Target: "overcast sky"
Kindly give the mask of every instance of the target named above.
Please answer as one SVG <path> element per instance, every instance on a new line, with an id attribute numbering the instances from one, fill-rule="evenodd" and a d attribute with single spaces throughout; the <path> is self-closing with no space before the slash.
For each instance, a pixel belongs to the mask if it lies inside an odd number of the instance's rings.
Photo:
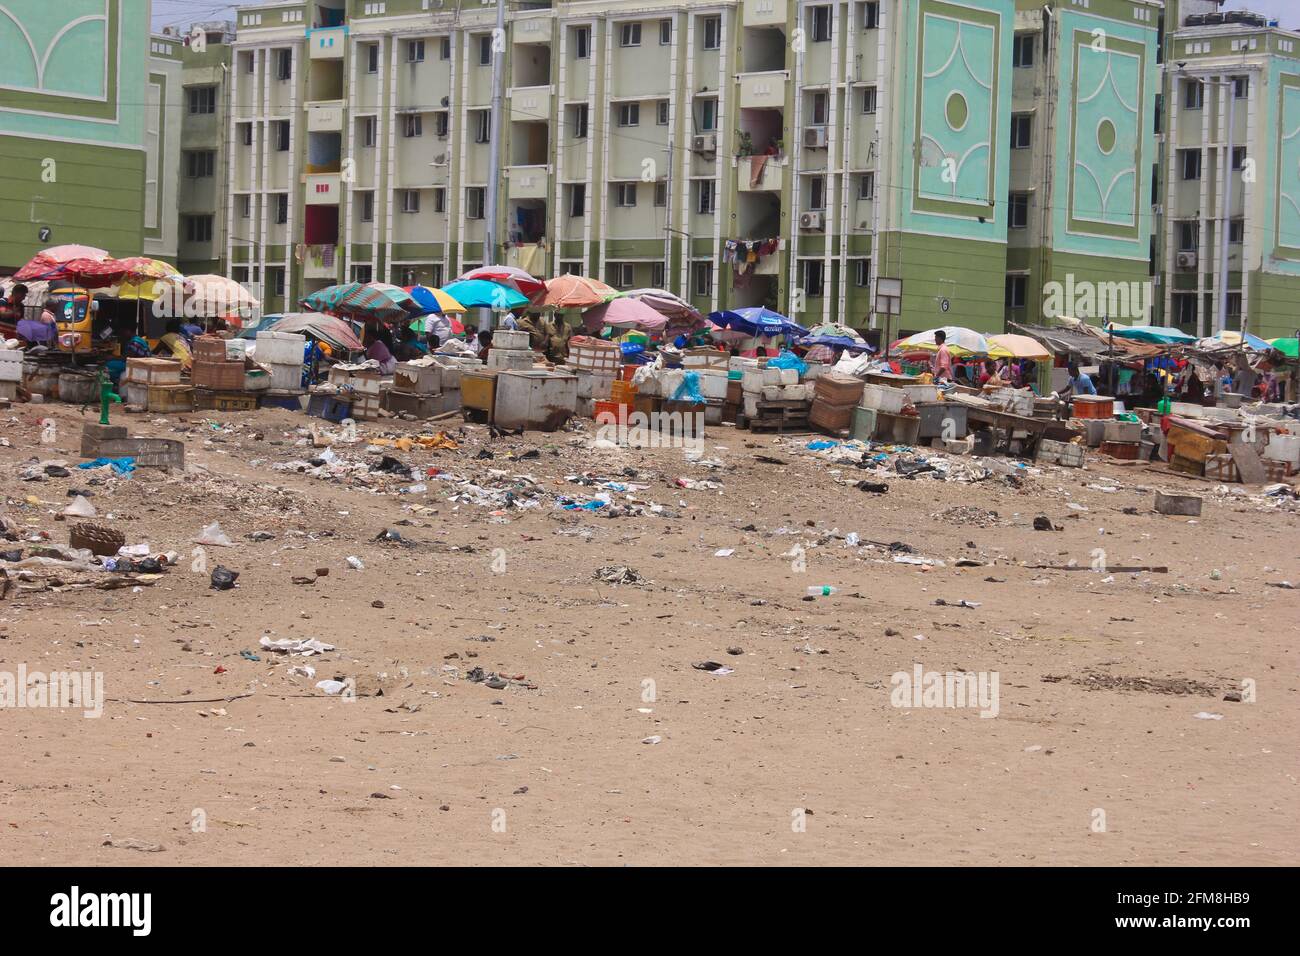
<path id="1" fill-rule="evenodd" d="M 233 19 L 233 5 L 223 4 L 215 0 L 153 0 L 153 26 L 156 31 L 166 24 L 177 24 L 183 27 L 194 21 L 210 19 Z M 1221 9 L 1226 10 L 1244 9 L 1279 19 L 1283 28 L 1300 29 L 1300 4 L 1295 0 L 1229 0 Z"/>

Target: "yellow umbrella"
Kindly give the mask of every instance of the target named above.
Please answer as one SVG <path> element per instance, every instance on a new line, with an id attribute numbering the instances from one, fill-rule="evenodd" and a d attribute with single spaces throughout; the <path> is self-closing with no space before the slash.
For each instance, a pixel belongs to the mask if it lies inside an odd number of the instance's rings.
<path id="1" fill-rule="evenodd" d="M 989 357 L 1002 359 L 1006 358 L 1040 360 L 1052 360 L 1053 354 L 1038 341 L 1029 336 L 1016 334 L 1000 334 L 988 336 L 989 349 L 988 353 Z"/>
<path id="2" fill-rule="evenodd" d="M 157 281 L 182 275 L 175 267 L 164 261 L 139 257 L 130 260 L 140 274 L 148 277 L 132 282 L 124 282 L 118 288 L 116 298 L 124 300 L 139 300 L 154 301 L 165 293 L 166 285 Z"/>
<path id="3" fill-rule="evenodd" d="M 417 285 L 403 289 L 426 312 L 437 312 L 443 314 L 463 314 L 467 312 L 466 307 L 449 294 L 439 288 Z"/>

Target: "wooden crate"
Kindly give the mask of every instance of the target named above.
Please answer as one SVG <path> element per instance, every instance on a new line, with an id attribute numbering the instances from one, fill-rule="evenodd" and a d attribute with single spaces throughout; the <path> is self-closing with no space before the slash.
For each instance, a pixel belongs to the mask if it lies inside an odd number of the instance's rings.
<path id="1" fill-rule="evenodd" d="M 243 388 L 245 377 L 244 362 L 211 362 L 195 360 L 191 373 L 191 382 L 195 387 L 219 391 L 237 391 Z"/>
<path id="2" fill-rule="evenodd" d="M 785 400 L 783 401 L 758 401 L 756 407 L 757 415 L 747 418 L 748 428 L 755 431 L 766 431 L 807 430 L 809 419 L 809 404 L 804 400 Z"/>
<path id="3" fill-rule="evenodd" d="M 193 392 L 195 409 L 225 412 L 251 411 L 257 409 L 258 397 L 241 392 L 227 391 L 220 391 L 211 389 L 195 388 Z"/>
<path id="4" fill-rule="evenodd" d="M 147 397 L 146 406 L 149 411 L 163 413 L 172 412 L 191 411 L 194 407 L 194 388 L 190 386 L 176 385 L 149 385 L 147 389 Z"/>

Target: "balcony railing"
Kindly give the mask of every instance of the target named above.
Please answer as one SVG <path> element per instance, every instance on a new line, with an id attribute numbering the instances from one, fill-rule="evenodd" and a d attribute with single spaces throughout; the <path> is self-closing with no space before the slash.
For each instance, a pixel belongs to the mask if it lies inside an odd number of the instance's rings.
<path id="1" fill-rule="evenodd" d="M 344 104 L 342 100 L 310 102 L 305 107 L 307 114 L 307 127 L 309 132 L 341 132 L 343 128 Z"/>
<path id="2" fill-rule="evenodd" d="M 763 26 L 784 26 L 787 18 L 787 0 L 744 0 L 743 24 L 748 27 Z"/>
<path id="3" fill-rule="evenodd" d="M 341 200 L 341 175 L 337 172 L 323 173 L 305 174 L 302 178 L 305 187 L 304 202 L 308 205 L 338 205 Z"/>
<path id="4" fill-rule="evenodd" d="M 548 197 L 549 177 L 549 167 L 545 165 L 520 165 L 509 167 L 509 196 L 513 199 L 544 199 Z"/>
<path id="5" fill-rule="evenodd" d="M 509 90 L 510 122 L 549 122 L 552 91 L 552 87 L 548 85 L 532 87 L 514 87 Z"/>
<path id="6" fill-rule="evenodd" d="M 737 187 L 740 192 L 781 192 L 784 184 L 784 171 L 787 160 L 784 156 L 738 156 L 736 161 L 737 177 Z"/>
<path id="7" fill-rule="evenodd" d="M 336 245 L 308 245 L 303 247 L 303 278 L 308 279 L 334 279 L 337 274 Z"/>
<path id="8" fill-rule="evenodd" d="M 742 73 L 737 76 L 740 85 L 739 104 L 741 108 L 783 109 L 786 101 L 786 92 L 790 75 L 786 70 Z"/>

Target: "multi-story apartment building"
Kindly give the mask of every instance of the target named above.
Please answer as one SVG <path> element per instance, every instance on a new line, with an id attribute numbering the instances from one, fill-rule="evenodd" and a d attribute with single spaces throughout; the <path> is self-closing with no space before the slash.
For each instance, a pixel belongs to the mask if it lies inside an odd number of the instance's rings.
<path id="1" fill-rule="evenodd" d="M 285 307 L 309 290 L 344 278 L 441 283 L 484 260 L 489 182 L 499 175 L 498 248 L 487 257 L 544 274 L 582 271 L 620 287 L 661 286 L 683 294 L 704 310 L 766 303 L 811 323 L 838 318 L 858 327 L 878 327 L 877 291 L 891 292 L 890 332 L 953 322 L 991 331 L 1050 312 L 1137 321 L 1169 312 L 1164 245 L 1151 239 L 1168 229 L 1161 147 L 1162 54 L 1181 38 L 1159 0 L 654 0 L 568 0 L 509 4 L 504 33 L 496 34 L 494 0 L 287 0 L 239 8 L 232 64 L 226 257 L 238 277 L 262 285 L 268 309 Z M 505 96 L 497 170 L 490 169 L 493 68 L 500 61 Z"/>
<path id="2" fill-rule="evenodd" d="M 1161 0 L 1018 0 L 1011 60 L 1010 192 L 1006 197 L 1008 248 L 1005 311 L 1009 320 L 1036 323 L 1058 315 L 1145 324 L 1151 321 L 1155 286 L 1150 272 L 1154 182 L 1158 161 L 1155 137 L 1155 117 L 1159 86 Z"/>
<path id="3" fill-rule="evenodd" d="M 56 2 L 6 3 L 0 22 L 0 269 L 17 269 L 43 247 L 73 242 L 97 245 L 119 255 L 140 254 L 144 244 L 146 212 L 146 166 L 154 163 L 147 153 L 147 131 L 158 125 L 148 104 L 162 106 L 152 73 L 167 71 L 150 52 L 149 3 L 132 0 L 60 0 Z M 155 213 L 165 213 L 165 206 L 154 206 Z"/>
<path id="4" fill-rule="evenodd" d="M 1164 212 L 1156 237 L 1158 270 L 1165 280 L 1160 305 L 1165 322 L 1202 335 L 1243 326 L 1263 337 L 1292 336 L 1300 326 L 1300 126 L 1300 35 L 1252 14 L 1219 12 L 1216 3 L 1184 0 L 1167 10 L 1163 105 L 1164 173 L 1158 200 Z"/>
<path id="5" fill-rule="evenodd" d="M 178 268 L 185 274 L 226 273 L 226 216 L 229 207 L 227 178 L 230 168 L 227 156 L 230 125 L 229 107 L 234 26 L 225 20 L 194 24 L 183 39 L 180 114 L 183 146 L 179 157 L 178 224 Z"/>
<path id="6" fill-rule="evenodd" d="M 182 122 L 182 101 L 181 94 L 183 43 L 179 38 L 165 33 L 152 35 L 149 40 L 148 78 L 145 95 L 145 154 L 142 255 L 175 263 L 178 249 L 178 219 L 176 214 L 181 156 Z"/>

